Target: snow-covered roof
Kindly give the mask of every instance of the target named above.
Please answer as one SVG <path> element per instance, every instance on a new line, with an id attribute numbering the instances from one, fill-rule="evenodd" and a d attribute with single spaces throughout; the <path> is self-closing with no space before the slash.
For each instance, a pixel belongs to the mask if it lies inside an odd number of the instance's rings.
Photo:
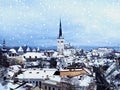
<path id="1" fill-rule="evenodd" d="M 40 50 L 39 46 L 37 49 L 37 52 L 41 51 Z"/>
<path id="2" fill-rule="evenodd" d="M 27 46 L 26 52 L 30 52 L 30 48 L 28 47 Z"/>
<path id="3" fill-rule="evenodd" d="M 105 51 L 110 52 L 115 51 L 111 48 L 98 48 L 99 51 Z"/>
<path id="4" fill-rule="evenodd" d="M 23 52 L 24 51 L 22 47 L 20 46 L 18 50 L 18 52 Z"/>
<path id="5" fill-rule="evenodd" d="M 9 50 L 9 52 L 13 53 L 17 53 L 16 50 L 12 48 L 12 49 Z"/>
<path id="6" fill-rule="evenodd" d="M 30 66 L 38 66 L 39 64 L 39 62 L 35 61 L 33 62 L 25 62 L 25 65 L 29 67 Z"/>
<path id="7" fill-rule="evenodd" d="M 85 76 L 84 74 L 83 79 L 79 80 L 79 85 L 82 86 L 89 86 L 89 85 L 91 82 L 93 78 L 86 75 Z"/>
<path id="8" fill-rule="evenodd" d="M 63 58 L 65 56 L 57 53 L 59 52 L 54 52 L 52 56 L 52 57 L 59 58 Z"/>
<path id="9" fill-rule="evenodd" d="M 36 52 L 36 49 L 34 48 L 31 50 L 34 52 Z"/>
<path id="10" fill-rule="evenodd" d="M 73 52 L 69 49 L 65 49 L 63 53 L 64 53 L 65 56 L 70 56 L 72 53 Z"/>
<path id="11" fill-rule="evenodd" d="M 106 76 L 114 69 L 116 68 L 116 63 L 114 63 L 107 69 L 105 75 L 106 73 Z"/>
<path id="12" fill-rule="evenodd" d="M 50 76 L 48 80 L 44 80 L 43 83 L 52 84 L 53 85 L 57 85 L 59 81 L 60 82 L 61 81 L 61 77 L 59 76 L 52 76 L 51 78 Z"/>
<path id="13" fill-rule="evenodd" d="M 28 52 L 24 54 L 23 57 L 27 58 L 31 58 L 29 57 L 33 58 L 37 57 L 38 58 L 48 58 L 43 54 L 45 53 L 33 52 Z"/>
<path id="14" fill-rule="evenodd" d="M 4 86 L 3 85 L 2 86 L 0 82 L 0 90 L 6 90 Z"/>
<path id="15" fill-rule="evenodd" d="M 23 74 L 18 75 L 17 78 L 20 79 L 44 79 L 48 77 L 52 77 L 55 72 L 57 69 L 47 69 L 33 68 L 32 69 L 30 68 L 28 69 L 24 72 L 23 73 Z M 28 77 L 28 75 L 29 75 L 29 76 Z"/>
<path id="16" fill-rule="evenodd" d="M 21 66 L 19 65 L 11 65 L 13 66 L 9 66 L 9 70 L 13 71 L 14 72 L 18 72 L 21 68 Z"/>
<path id="17" fill-rule="evenodd" d="M 53 55 L 53 57 L 57 57 L 58 53 L 59 52 L 54 52 Z"/>
<path id="18" fill-rule="evenodd" d="M 10 72 L 9 70 L 7 74 L 8 78 L 13 77 L 13 76 L 15 73 L 11 71 Z"/>
<path id="19" fill-rule="evenodd" d="M 120 53 L 115 53 L 116 57 L 120 57 Z"/>
<path id="20" fill-rule="evenodd" d="M 89 63 L 89 65 L 94 65 L 99 66 L 100 65 L 105 66 L 103 65 L 110 64 L 111 63 L 112 65 L 113 60 L 107 59 L 93 59 L 95 60 L 91 60 Z"/>
<path id="21" fill-rule="evenodd" d="M 77 86 L 81 86 L 84 87 L 82 86 L 87 87 L 89 86 L 92 81 L 93 83 L 93 77 L 91 77 L 87 75 L 82 75 L 82 77 L 80 76 L 70 77 L 72 78 L 66 77 L 62 77 L 61 82 L 69 83 L 76 86 L 77 84 Z M 80 77 L 81 77 L 81 78 L 80 79 Z"/>

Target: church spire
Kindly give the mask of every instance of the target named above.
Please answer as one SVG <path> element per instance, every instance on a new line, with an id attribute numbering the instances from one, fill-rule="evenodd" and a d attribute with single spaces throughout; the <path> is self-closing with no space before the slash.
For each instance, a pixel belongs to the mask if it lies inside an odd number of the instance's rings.
<path id="1" fill-rule="evenodd" d="M 57 51 L 60 53 L 58 54 L 63 54 L 64 48 L 64 39 L 62 35 L 62 27 L 61 20 L 60 18 L 59 29 L 59 35 L 57 39 Z"/>
<path id="2" fill-rule="evenodd" d="M 62 29 L 61 20 L 60 18 L 59 30 L 59 38 L 63 37 L 62 36 Z"/>

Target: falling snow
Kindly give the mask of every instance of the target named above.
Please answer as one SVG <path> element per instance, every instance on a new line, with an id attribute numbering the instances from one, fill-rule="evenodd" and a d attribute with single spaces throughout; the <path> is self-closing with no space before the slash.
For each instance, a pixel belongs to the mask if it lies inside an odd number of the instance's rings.
<path id="1" fill-rule="evenodd" d="M 115 45 L 113 46 L 120 44 L 119 42 L 120 38 L 119 36 L 120 30 L 120 0 L 68 0 L 70 1 L 62 0 L 53 0 L 51 3 L 51 0 L 8 0 L 10 1 L 1 0 L 0 3 L 0 31 L 1 29 L 0 36 L 0 40 L 6 39 L 8 43 L 6 44 L 11 45 L 22 45 L 24 44 L 40 46 L 52 45 L 56 45 L 56 40 L 58 33 L 58 28 L 59 30 L 58 24 L 61 17 L 62 23 L 63 34 L 66 40 L 66 42 L 70 42 L 74 45 Z"/>

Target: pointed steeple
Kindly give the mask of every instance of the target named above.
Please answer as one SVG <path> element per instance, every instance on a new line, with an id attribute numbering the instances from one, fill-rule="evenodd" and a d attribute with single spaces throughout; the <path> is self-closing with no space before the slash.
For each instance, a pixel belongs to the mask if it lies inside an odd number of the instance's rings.
<path id="1" fill-rule="evenodd" d="M 59 38 L 63 37 L 62 36 L 62 29 L 61 20 L 60 18 L 59 29 Z"/>
<path id="2" fill-rule="evenodd" d="M 60 53 L 58 54 L 63 54 L 64 48 L 64 39 L 62 35 L 62 27 L 61 20 L 60 18 L 59 29 L 59 35 L 57 39 L 57 51 Z"/>

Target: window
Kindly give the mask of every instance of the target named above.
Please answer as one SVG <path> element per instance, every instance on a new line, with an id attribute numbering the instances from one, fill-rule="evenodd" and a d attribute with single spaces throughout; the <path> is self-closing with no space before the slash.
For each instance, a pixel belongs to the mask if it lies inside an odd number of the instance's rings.
<path id="1" fill-rule="evenodd" d="M 39 85 L 41 88 L 41 82 L 39 80 Z"/>
<path id="2" fill-rule="evenodd" d="M 36 81 L 36 86 L 38 86 L 38 81 Z"/>
<path id="3" fill-rule="evenodd" d="M 36 73 L 39 74 L 39 72 Z"/>
<path id="4" fill-rule="evenodd" d="M 37 59 L 37 56 L 34 57 Z"/>
<path id="5" fill-rule="evenodd" d="M 47 86 L 45 86 L 45 90 L 47 90 Z"/>
<path id="6" fill-rule="evenodd" d="M 55 90 L 54 86 L 53 89 L 54 90 Z"/>
<path id="7" fill-rule="evenodd" d="M 51 87 L 49 87 L 49 90 L 51 90 Z"/>

